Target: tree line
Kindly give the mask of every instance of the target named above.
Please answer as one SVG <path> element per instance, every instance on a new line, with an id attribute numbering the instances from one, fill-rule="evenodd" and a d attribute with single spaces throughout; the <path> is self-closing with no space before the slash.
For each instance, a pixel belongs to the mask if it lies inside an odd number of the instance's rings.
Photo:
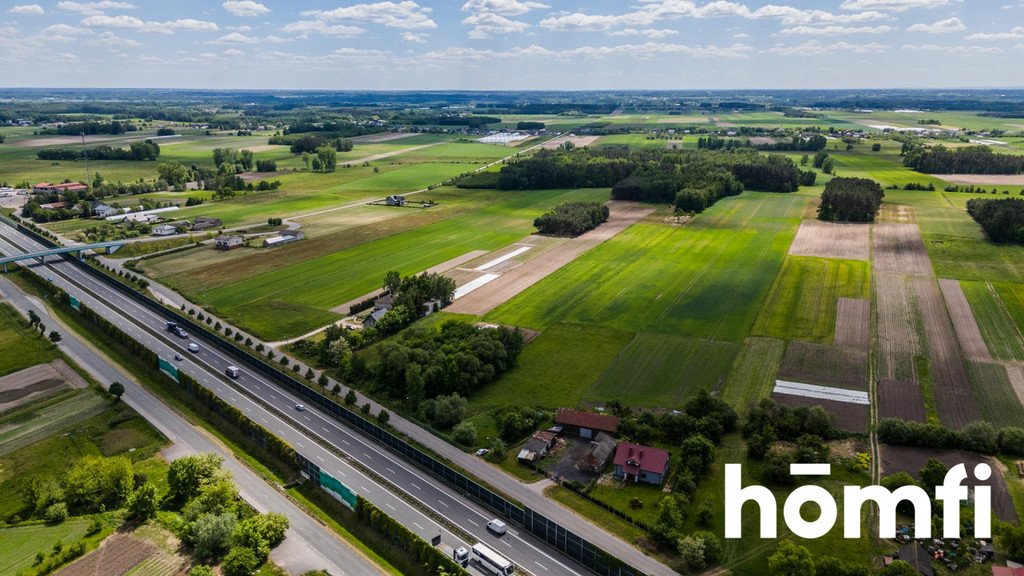
<path id="1" fill-rule="evenodd" d="M 596 202 L 568 202 L 559 205 L 534 220 L 534 225 L 540 233 L 558 236 L 574 237 L 596 228 L 609 218 L 609 210 L 606 205 Z"/>
<path id="2" fill-rule="evenodd" d="M 776 192 L 793 192 L 799 187 L 800 171 L 790 159 L 779 155 L 762 155 L 751 149 L 739 149 L 731 151 L 703 151 L 600 149 L 566 147 L 555 151 L 544 150 L 533 156 L 505 166 L 499 173 L 498 184 L 499 189 L 535 189 L 560 188 L 611 187 L 613 199 L 674 203 L 682 210 L 699 212 L 721 197 L 739 194 L 744 188 Z M 687 191 L 678 203 L 677 199 L 682 191 Z"/>
<path id="3" fill-rule="evenodd" d="M 918 145 L 910 145 L 904 144 L 903 165 L 923 173 L 936 174 L 1017 174 L 1024 172 L 1024 157 L 1018 155 L 998 154 L 986 146 L 974 146 L 951 149 L 941 145 L 929 148 Z"/>
<path id="4" fill-rule="evenodd" d="M 137 131 L 139 129 L 133 123 L 129 122 L 112 121 L 106 122 L 89 120 L 89 121 L 69 123 L 58 127 L 46 129 L 38 131 L 38 135 L 64 135 L 77 136 L 82 134 L 89 135 L 102 134 L 119 135 L 124 133 Z"/>
<path id="5" fill-rule="evenodd" d="M 826 184 L 818 211 L 818 219 L 825 221 L 864 222 L 873 222 L 880 208 L 884 194 L 880 185 L 873 180 L 862 178 L 834 178 Z"/>
<path id="6" fill-rule="evenodd" d="M 967 213 L 983 228 L 990 241 L 998 243 L 1024 243 L 1024 200 L 1017 198 L 996 199 L 974 198 L 967 202 Z"/>
<path id="7" fill-rule="evenodd" d="M 1024 456 L 1024 429 L 1015 427 L 997 429 L 986 421 L 975 421 L 957 431 L 948 429 L 937 424 L 925 424 L 889 418 L 881 420 L 877 429 L 879 439 L 886 444 L 936 449 L 960 449 L 987 454 L 1004 454 L 1014 456 Z"/>
<path id="8" fill-rule="evenodd" d="M 85 158 L 93 160 L 113 160 L 146 161 L 158 159 L 160 152 L 160 148 L 158 144 L 150 139 L 145 141 L 131 143 L 128 149 L 106 146 L 98 146 L 84 150 L 72 147 L 56 148 L 45 148 L 37 151 L 37 158 L 41 160 L 62 161 L 76 161 Z"/>
<path id="9" fill-rule="evenodd" d="M 723 138 L 714 135 L 698 138 L 698 149 L 717 150 L 723 149 L 750 148 L 765 151 L 782 151 L 807 152 L 823 150 L 827 145 L 827 139 L 818 133 L 805 138 L 800 135 L 793 135 L 790 140 L 775 141 L 771 143 L 755 144 L 749 139 Z"/>

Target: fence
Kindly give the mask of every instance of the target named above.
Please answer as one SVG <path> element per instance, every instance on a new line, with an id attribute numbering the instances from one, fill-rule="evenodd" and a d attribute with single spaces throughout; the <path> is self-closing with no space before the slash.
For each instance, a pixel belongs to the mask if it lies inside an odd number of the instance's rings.
<path id="1" fill-rule="evenodd" d="M 241 362 L 276 382 L 290 392 L 361 432 L 480 504 L 515 524 L 600 576 L 643 576 L 642 572 L 630 566 L 620 559 L 612 556 L 585 539 L 528 507 L 521 507 L 468 477 L 413 445 L 343 406 L 332 399 L 308 387 L 286 372 L 269 363 L 263 358 L 210 332 L 207 327 L 177 310 L 166 307 L 145 294 L 123 283 L 88 264 L 72 258 L 71 262 L 96 278 L 191 332 L 202 337 L 220 349 L 234 356 Z M 0 219 L 46 246 L 56 246 L 52 241 L 28 228 L 4 218 Z M 319 468 L 304 458 L 299 463 L 311 478 L 319 478 Z M 310 473 L 315 466 L 316 475 Z"/>

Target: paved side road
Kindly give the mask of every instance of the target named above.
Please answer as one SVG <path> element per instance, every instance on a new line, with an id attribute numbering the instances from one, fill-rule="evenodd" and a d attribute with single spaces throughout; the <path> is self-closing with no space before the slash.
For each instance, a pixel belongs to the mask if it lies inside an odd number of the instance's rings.
<path id="1" fill-rule="evenodd" d="M 225 467 L 231 471 L 243 498 L 261 512 L 274 511 L 288 516 L 290 526 L 285 541 L 271 552 L 272 559 L 294 575 L 317 569 L 326 569 L 333 575 L 356 576 L 376 576 L 383 572 L 377 565 L 311 517 L 285 496 L 236 459 L 231 452 L 191 424 L 140 385 L 131 377 L 52 315 L 42 302 L 28 296 L 8 280 L 0 277 L 0 295 L 26 316 L 29 309 L 36 311 L 47 326 L 60 332 L 63 337 L 59 345 L 60 349 L 104 385 L 117 380 L 125 384 L 126 392 L 122 399 L 164 434 L 174 444 L 165 450 L 165 455 L 172 458 L 198 453 L 216 453 L 224 458 Z"/>

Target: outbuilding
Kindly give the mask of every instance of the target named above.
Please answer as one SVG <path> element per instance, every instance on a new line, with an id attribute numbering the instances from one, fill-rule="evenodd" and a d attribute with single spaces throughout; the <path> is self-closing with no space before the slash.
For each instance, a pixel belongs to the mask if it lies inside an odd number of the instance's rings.
<path id="1" fill-rule="evenodd" d="M 152 228 L 152 234 L 155 236 L 170 236 L 175 234 L 179 231 L 174 226 L 167 224 L 162 224 Z"/>
<path id="2" fill-rule="evenodd" d="M 216 250 L 230 250 L 240 248 L 244 243 L 244 239 L 240 236 L 233 235 L 231 236 L 220 236 L 216 238 L 215 243 Z"/>
<path id="3" fill-rule="evenodd" d="M 592 439 L 601 431 L 611 435 L 615 434 L 620 421 L 619 417 L 564 408 L 559 408 L 556 412 L 554 423 L 564 428 L 565 433 L 578 436 L 584 439 Z"/>

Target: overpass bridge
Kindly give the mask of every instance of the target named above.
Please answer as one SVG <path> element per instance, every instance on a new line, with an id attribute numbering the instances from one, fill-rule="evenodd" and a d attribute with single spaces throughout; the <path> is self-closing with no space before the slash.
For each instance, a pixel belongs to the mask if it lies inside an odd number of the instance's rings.
<path id="1" fill-rule="evenodd" d="M 83 252 L 102 249 L 107 249 L 108 254 L 115 252 L 117 249 L 124 245 L 124 241 L 112 241 L 107 242 L 88 244 L 57 248 L 34 252 L 29 252 L 17 255 L 0 257 L 0 263 L 5 273 L 8 271 L 8 264 L 27 259 L 38 259 L 40 263 L 45 263 L 45 257 L 70 253 L 76 253 L 81 259 Z"/>

